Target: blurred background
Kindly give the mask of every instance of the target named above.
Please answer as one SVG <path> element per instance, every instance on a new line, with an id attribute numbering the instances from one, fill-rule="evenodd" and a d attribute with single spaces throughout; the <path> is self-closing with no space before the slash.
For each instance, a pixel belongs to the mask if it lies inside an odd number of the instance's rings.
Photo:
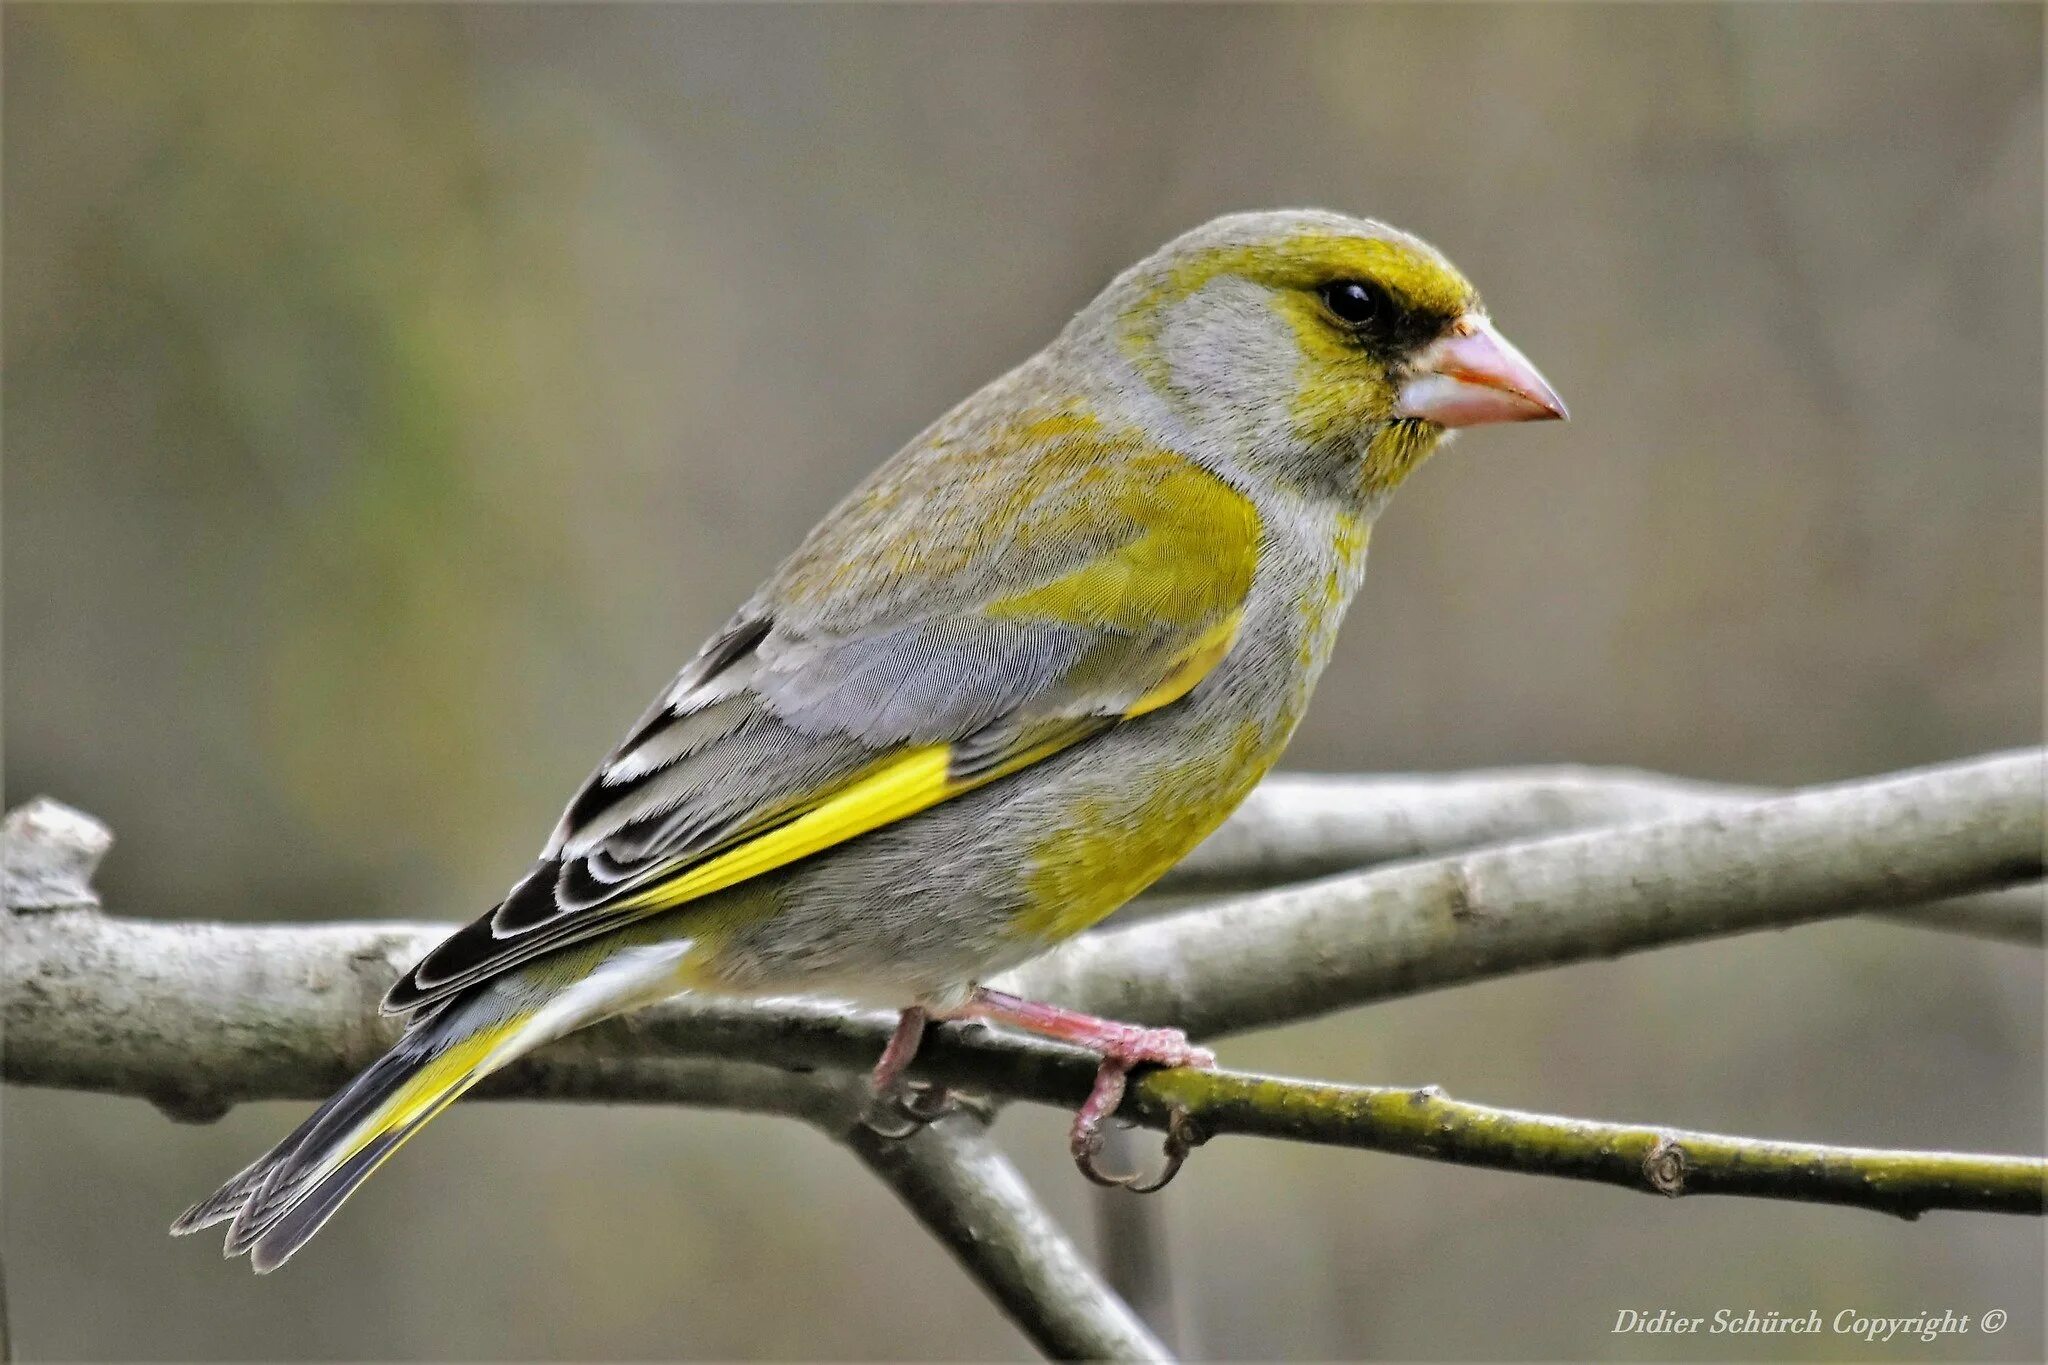
<path id="1" fill-rule="evenodd" d="M 1112 273 L 1171 235 L 1223 210 L 1313 203 L 1387 218 L 1442 245 L 1572 404 L 1570 425 L 1472 434 L 1410 482 L 1374 539 L 1372 574 L 1294 753 L 1299 767 L 1402 771 L 1582 760 L 1773 784 L 1837 779 L 2040 740 L 2042 721 L 2043 19 L 2035 6 L 1145 8 L 7 6 L 4 39 L 6 801 L 46 792 L 99 814 L 120 839 L 100 883 L 118 912 L 175 918 L 468 917 L 524 867 L 571 789 L 681 661 L 846 487 L 944 408 L 1043 343 Z M 296 1120 L 303 1105 L 250 1105 L 211 1127 L 175 1126 L 142 1102 L 10 1089 L 4 1100 L 5 1257 L 16 1347 L 24 1358 L 1015 1358 L 1026 1345 L 848 1156 L 785 1123 L 684 1112 L 464 1104 L 380 1176 L 288 1271 L 261 1281 L 164 1225 Z M 2043 1229 L 2033 1220 L 1682 1201 L 1262 1141 L 1210 1146 L 1161 1200 L 1194 1355 L 1259 1358 L 2042 1357 Z M 2041 953 L 1853 921 L 1468 988 L 1227 1043 L 1231 1063 L 1355 1081 L 1437 1083 L 1475 1100 L 1792 1138 L 2038 1152 L 2044 1140 Z M 2005 1333 L 1877 1348 L 1850 1339 L 1612 1338 L 1618 1308 L 2012 1312 Z M 1062 1156 L 1061 1114 L 1010 1116 L 999 1132 L 1067 1225 L 1089 1236 L 1089 1196 Z"/>

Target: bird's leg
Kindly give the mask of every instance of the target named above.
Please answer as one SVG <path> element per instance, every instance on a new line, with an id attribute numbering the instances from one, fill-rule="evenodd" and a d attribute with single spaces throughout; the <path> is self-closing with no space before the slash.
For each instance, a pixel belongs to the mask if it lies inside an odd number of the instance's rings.
<path id="1" fill-rule="evenodd" d="M 919 1048 L 930 1019 L 929 1013 L 922 1007 L 912 1006 L 901 1010 L 897 1024 L 872 1073 L 871 1086 L 878 1095 L 897 1092 Z"/>
<path id="2" fill-rule="evenodd" d="M 915 1057 L 932 1016 L 923 1006 L 910 1006 L 901 1011 L 897 1025 L 871 1075 L 870 1085 L 874 1099 L 865 1120 L 872 1129 L 885 1138 L 903 1139 L 952 1111 L 954 1105 L 945 1088 L 937 1086 L 914 1088 L 904 1076 Z"/>
<path id="3" fill-rule="evenodd" d="M 979 987 L 957 1013 L 978 1016 L 1081 1046 L 1098 1053 L 1101 1058 L 1094 1087 L 1073 1121 L 1069 1147 L 1082 1174 L 1095 1183 L 1146 1192 L 1161 1188 L 1174 1175 L 1196 1140 L 1189 1125 L 1177 1121 L 1168 1133 L 1166 1167 L 1148 1182 L 1136 1175 L 1105 1174 L 1097 1164 L 1101 1145 L 1101 1123 L 1120 1106 L 1130 1070 L 1143 1065 L 1208 1068 L 1216 1064 L 1213 1052 L 1191 1044 L 1182 1030 L 1131 1025 Z"/>

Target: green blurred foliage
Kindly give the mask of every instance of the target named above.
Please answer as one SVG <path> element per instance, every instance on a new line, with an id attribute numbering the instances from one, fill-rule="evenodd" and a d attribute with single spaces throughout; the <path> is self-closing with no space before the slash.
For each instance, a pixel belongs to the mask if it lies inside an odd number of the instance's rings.
<path id="1" fill-rule="evenodd" d="M 490 704 L 489 680 L 532 631 L 526 604 L 562 566 L 539 509 L 571 491 L 574 467 L 558 459 L 578 424 L 551 378 L 574 365 L 578 312 L 561 201 L 521 192 L 521 179 L 573 184 L 574 148 L 553 137 L 523 143 L 516 177 L 479 117 L 447 16 L 252 9 L 233 23 L 196 24 L 190 10 L 154 7 L 41 11 L 11 31 L 20 63 L 64 78 L 31 88 L 22 122 L 64 130 L 76 155 L 45 162 L 31 137 L 18 182 L 32 251 L 43 223 L 56 224 L 49 274 L 23 271 L 25 324 L 11 332 L 10 410 L 25 445 L 110 383 L 145 386 L 150 440 L 129 443 L 118 475 L 150 477 L 154 494 L 207 517 L 178 557 L 190 597 L 232 602 L 248 631 L 241 704 L 259 713 L 268 781 L 312 827 L 372 857 L 406 852 L 390 829 L 447 829 L 459 857 L 482 852 L 442 818 L 450 803 L 496 818 L 505 728 L 544 726 L 544 715 L 510 716 Z M 69 286 L 118 304 L 89 321 L 36 291 Z M 365 648 L 381 656 L 375 671 L 349 666 Z"/>

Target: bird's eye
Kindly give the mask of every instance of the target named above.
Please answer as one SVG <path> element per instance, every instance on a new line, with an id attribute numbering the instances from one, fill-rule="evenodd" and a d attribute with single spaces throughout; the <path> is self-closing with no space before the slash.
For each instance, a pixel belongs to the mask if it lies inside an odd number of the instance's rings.
<path id="1" fill-rule="evenodd" d="M 1333 315 L 1348 326 L 1361 329 L 1382 321 L 1391 315 L 1392 305 L 1384 290 L 1373 284 L 1355 280 L 1339 280 L 1324 286 L 1320 292 L 1323 302 Z"/>

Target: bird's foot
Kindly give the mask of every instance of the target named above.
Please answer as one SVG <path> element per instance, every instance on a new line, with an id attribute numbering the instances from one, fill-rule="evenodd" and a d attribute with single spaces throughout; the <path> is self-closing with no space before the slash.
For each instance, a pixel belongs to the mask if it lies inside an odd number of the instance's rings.
<path id="1" fill-rule="evenodd" d="M 864 1123 L 879 1136 L 892 1140 L 906 1139 L 933 1123 L 960 1110 L 960 1102 L 946 1088 L 934 1085 L 906 1083 L 892 1092 L 874 1094 L 863 1116 Z"/>
<path id="2" fill-rule="evenodd" d="M 957 1101 L 944 1087 L 910 1082 L 905 1075 L 918 1050 L 931 1015 L 920 1006 L 905 1009 L 870 1078 L 871 1100 L 863 1119 L 880 1137 L 901 1141 L 958 1109 Z"/>
<path id="3" fill-rule="evenodd" d="M 1184 1113 L 1176 1110 L 1165 1142 L 1165 1166 L 1155 1177 L 1105 1172 L 1099 1167 L 1103 1124 L 1121 1104 L 1131 1070 L 1143 1066 L 1212 1068 L 1216 1062 L 1213 1052 L 1192 1044 L 1180 1029 L 1139 1027 L 984 989 L 977 989 L 968 1008 L 976 1014 L 1089 1048 L 1102 1056 L 1094 1085 L 1070 1129 L 1070 1150 L 1081 1173 L 1093 1183 L 1145 1193 L 1158 1190 L 1171 1180 L 1202 1135 Z"/>
<path id="4" fill-rule="evenodd" d="M 1173 1179 L 1189 1153 L 1203 1138 L 1183 1110 L 1174 1109 L 1164 1146 L 1165 1160 L 1157 1175 L 1105 1172 L 1100 1165 L 1104 1123 L 1122 1103 L 1130 1071 L 1141 1065 L 1206 1068 L 1215 1066 L 1214 1053 L 1189 1043 L 1184 1033 L 1171 1029 L 1134 1029 L 1130 1037 L 1104 1052 L 1090 1096 L 1075 1116 L 1070 1132 L 1070 1151 L 1081 1174 L 1095 1184 L 1143 1193 L 1157 1192 Z"/>

